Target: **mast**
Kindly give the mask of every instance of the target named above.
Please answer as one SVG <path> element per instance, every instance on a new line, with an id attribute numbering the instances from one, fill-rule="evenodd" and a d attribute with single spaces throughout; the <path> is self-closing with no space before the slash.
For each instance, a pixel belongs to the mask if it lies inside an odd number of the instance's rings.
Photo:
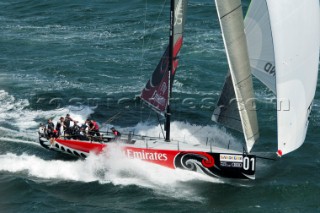
<path id="1" fill-rule="evenodd" d="M 179 62 L 177 56 L 179 53 L 183 43 L 183 37 L 184 25 L 186 17 L 187 4 L 187 0 L 171 0 L 170 9 L 170 22 L 169 43 L 156 68 L 152 74 L 146 85 L 143 89 L 140 96 L 145 103 L 159 114 L 165 116 L 165 132 L 166 130 L 165 140 L 169 142 L 170 140 L 170 119 L 171 117 L 170 100 L 172 92 L 173 81 Z"/>
<path id="2" fill-rule="evenodd" d="M 170 9 L 170 24 L 169 43 L 169 60 L 168 79 L 168 84 L 171 85 L 171 75 L 173 68 L 173 61 L 174 35 L 174 10 L 175 4 L 174 0 L 171 0 Z M 168 101 L 166 109 L 166 121 L 165 128 L 166 134 L 165 141 L 170 142 L 170 124 L 171 120 L 170 101 L 172 91 L 172 87 L 170 85 L 168 95 Z"/>

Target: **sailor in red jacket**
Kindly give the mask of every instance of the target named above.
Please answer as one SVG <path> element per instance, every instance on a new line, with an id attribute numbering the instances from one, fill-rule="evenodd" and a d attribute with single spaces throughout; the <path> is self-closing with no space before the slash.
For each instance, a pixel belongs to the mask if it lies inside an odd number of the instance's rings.
<path id="1" fill-rule="evenodd" d="M 88 123 L 89 129 L 89 134 L 92 136 L 97 135 L 95 136 L 100 136 L 99 127 L 97 123 L 98 122 L 93 121 L 95 120 L 90 120 L 88 119 L 87 118 L 86 123 Z"/>
<path id="2" fill-rule="evenodd" d="M 115 139 L 119 138 L 121 135 L 121 133 L 113 127 L 111 129 L 115 137 Z"/>

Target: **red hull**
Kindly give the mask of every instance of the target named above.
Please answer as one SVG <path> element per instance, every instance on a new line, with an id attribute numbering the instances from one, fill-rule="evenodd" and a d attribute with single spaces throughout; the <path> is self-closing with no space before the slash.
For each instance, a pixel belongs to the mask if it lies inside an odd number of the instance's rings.
<path id="1" fill-rule="evenodd" d="M 167 149 L 143 148 L 128 144 L 121 143 L 119 146 L 128 159 L 139 159 L 173 169 L 179 168 L 199 172 L 214 177 L 238 178 L 245 179 L 254 179 L 255 169 L 255 156 L 251 155 L 224 153 L 214 153 L 199 151 L 195 151 L 191 150 L 185 151 Z M 104 150 L 108 150 L 108 143 L 102 143 L 85 141 L 73 140 L 56 139 L 55 145 L 56 151 L 61 151 L 80 157 L 86 157 L 89 153 L 93 152 L 97 154 L 101 153 Z"/>

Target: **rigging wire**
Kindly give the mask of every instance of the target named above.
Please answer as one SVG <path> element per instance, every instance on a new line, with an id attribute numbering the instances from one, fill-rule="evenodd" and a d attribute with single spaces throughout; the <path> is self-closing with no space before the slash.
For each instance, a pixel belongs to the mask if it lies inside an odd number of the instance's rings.
<path id="1" fill-rule="evenodd" d="M 140 67 L 141 68 L 140 71 L 142 71 L 142 66 L 144 62 L 145 50 L 145 44 L 150 42 L 151 38 L 151 36 L 145 43 L 146 31 L 147 14 L 148 6 L 148 0 L 146 0 L 145 8 L 144 21 L 143 39 L 142 44 L 142 53 Z M 151 28 L 153 28 L 158 25 L 160 17 L 164 10 L 167 0 L 165 0 L 162 6 L 160 13 L 159 13 L 155 23 Z"/>
<path id="2" fill-rule="evenodd" d="M 117 113 L 111 117 L 106 121 L 106 123 L 110 123 L 114 120 L 120 117 L 120 114 L 123 112 L 119 112 Z"/>
<path id="3" fill-rule="evenodd" d="M 145 8 L 144 21 L 143 39 L 142 40 L 142 53 L 140 65 L 140 75 L 142 71 L 142 66 L 144 61 L 145 49 L 145 44 L 146 28 L 146 23 L 147 15 L 148 1 L 146 0 Z M 140 76 L 142 76 L 141 74 Z"/>
<path id="4" fill-rule="evenodd" d="M 145 41 L 146 33 L 147 14 L 148 6 L 148 0 L 146 0 L 145 3 L 144 23 L 143 37 L 142 42 L 142 53 L 140 65 L 140 76 L 144 76 L 142 75 L 141 75 L 143 67 L 144 62 L 144 58 L 146 51 L 145 44 L 149 43 L 151 39 L 151 37 L 150 35 L 147 41 Z M 160 13 L 159 13 L 155 23 L 151 28 L 153 28 L 158 25 L 161 14 L 163 14 L 164 9 L 167 2 L 167 0 L 164 0 Z M 164 136 L 164 132 L 162 126 L 160 122 L 159 116 L 156 112 L 158 120 L 158 121 L 160 125 L 163 136 Z M 149 121 L 151 114 L 152 110 L 150 113 L 148 119 Z M 142 110 L 140 110 L 140 113 L 142 113 Z"/>
<path id="5" fill-rule="evenodd" d="M 165 138 L 165 136 L 164 131 L 161 124 L 159 116 L 158 112 L 157 114 L 156 112 L 158 120 L 161 130 L 163 137 L 164 140 Z"/>

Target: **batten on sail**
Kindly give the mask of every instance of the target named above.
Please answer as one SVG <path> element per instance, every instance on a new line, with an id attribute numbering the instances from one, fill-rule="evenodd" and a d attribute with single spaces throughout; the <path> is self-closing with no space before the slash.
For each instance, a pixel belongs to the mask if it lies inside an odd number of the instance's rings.
<path id="1" fill-rule="evenodd" d="M 248 152 L 250 152 L 254 144 L 259 137 L 257 116 L 256 114 L 254 97 L 252 80 L 250 67 L 247 47 L 245 34 L 244 33 L 244 27 L 241 0 L 215 0 L 221 27 L 225 47 L 228 60 L 229 67 L 234 88 L 235 88 L 235 93 L 243 130 Z"/>

